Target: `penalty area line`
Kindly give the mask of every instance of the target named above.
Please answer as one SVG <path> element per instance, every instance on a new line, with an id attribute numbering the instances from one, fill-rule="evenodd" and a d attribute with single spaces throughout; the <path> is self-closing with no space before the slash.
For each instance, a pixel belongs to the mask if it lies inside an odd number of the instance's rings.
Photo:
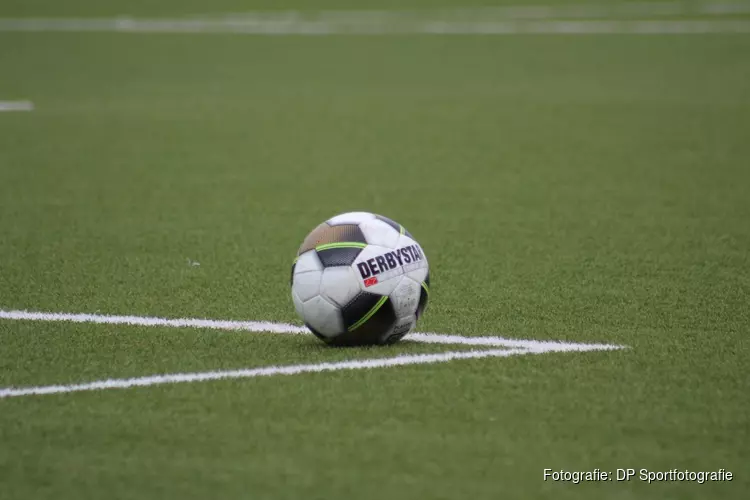
<path id="1" fill-rule="evenodd" d="M 439 353 L 435 354 L 403 355 L 388 358 L 355 360 L 339 362 L 282 366 L 275 366 L 238 370 L 167 374 L 123 379 L 109 379 L 80 384 L 11 388 L 0 388 L 0 399 L 23 396 L 56 394 L 113 389 L 122 389 L 169 384 L 262 377 L 278 375 L 292 375 L 346 370 L 369 369 L 413 365 L 443 363 L 455 360 L 500 357 L 535 353 L 527 349 L 497 349 Z"/>
<path id="2" fill-rule="evenodd" d="M 586 344 L 529 340 L 517 340 L 494 336 L 471 337 L 430 333 L 412 333 L 405 337 L 406 340 L 430 344 L 463 345 L 486 348 L 478 350 L 411 355 L 401 355 L 393 357 L 310 364 L 262 367 L 223 371 L 164 374 L 122 379 L 109 379 L 77 384 L 0 388 L 0 399 L 14 397 L 140 387 L 157 385 L 299 374 L 441 363 L 464 359 L 477 359 L 527 354 L 540 354 L 548 352 L 574 352 L 621 349 L 626 346 L 603 344 Z M 13 320 L 84 323 L 183 328 L 198 328 L 259 333 L 294 334 L 309 333 L 306 328 L 290 324 L 259 321 L 239 321 L 181 318 L 175 319 L 152 317 L 38 312 L 14 310 L 0 310 L 0 319 Z"/>
<path id="3" fill-rule="evenodd" d="M 158 327 L 187 328 L 196 328 L 257 333 L 296 334 L 309 334 L 308 328 L 291 324 L 262 321 L 243 321 L 181 318 L 173 319 L 157 317 L 128 316 L 97 314 L 62 313 L 39 312 L 20 310 L 0 310 L 0 319 L 36 321 L 85 323 Z M 414 332 L 407 335 L 404 340 L 429 344 L 441 344 L 488 347 L 520 348 L 538 352 L 562 352 L 622 349 L 626 346 L 607 344 L 595 344 L 515 339 L 496 336 L 469 336 Z"/>
<path id="4" fill-rule="evenodd" d="M 231 331 L 243 331 L 256 333 L 297 334 L 309 333 L 309 329 L 291 324 L 258 321 L 239 321 L 184 318 L 172 319 L 157 317 L 149 317 L 126 315 L 85 314 L 71 313 L 59 313 L 39 312 L 20 310 L 0 310 L 0 319 L 57 322 L 89 323 L 100 324 L 179 328 L 198 328 Z"/>

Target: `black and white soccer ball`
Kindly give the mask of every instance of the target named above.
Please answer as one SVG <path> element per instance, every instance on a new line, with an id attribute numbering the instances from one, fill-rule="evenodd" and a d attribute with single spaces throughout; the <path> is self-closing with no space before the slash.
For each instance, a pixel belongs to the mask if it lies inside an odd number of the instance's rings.
<path id="1" fill-rule="evenodd" d="M 387 217 L 365 212 L 351 212 L 336 216 L 318 225 L 303 241 L 292 269 L 291 292 L 295 308 L 309 329 L 319 338 L 331 345 L 369 345 L 388 344 L 398 341 L 413 328 L 426 307 L 429 294 L 429 265 L 422 248 L 405 228 Z"/>

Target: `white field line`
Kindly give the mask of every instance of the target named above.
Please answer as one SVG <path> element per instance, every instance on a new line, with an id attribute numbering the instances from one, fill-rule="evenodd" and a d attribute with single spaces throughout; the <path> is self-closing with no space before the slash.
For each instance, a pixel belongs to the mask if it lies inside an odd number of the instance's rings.
<path id="1" fill-rule="evenodd" d="M 238 330 L 259 333 L 263 332 L 274 333 L 289 333 L 293 334 L 310 333 L 307 328 L 290 324 L 259 321 L 238 321 L 182 318 L 178 319 L 171 319 L 156 317 L 128 316 L 89 314 L 34 312 L 22 310 L 0 310 L 0 319 L 57 322 L 89 323 L 121 325 L 167 327 L 180 328 L 200 328 L 222 330 Z"/>
<path id="2" fill-rule="evenodd" d="M 285 323 L 258 321 L 239 321 L 183 318 L 171 319 L 157 317 L 125 316 L 93 314 L 59 313 L 39 312 L 20 310 L 0 310 L 0 319 L 57 322 L 92 323 L 101 324 L 184 328 L 200 328 L 230 331 L 240 331 L 257 333 L 296 334 L 309 334 L 308 328 Z M 457 335 L 448 335 L 433 333 L 410 333 L 404 340 L 432 344 L 446 344 L 472 346 L 516 348 L 528 349 L 535 352 L 607 350 L 623 348 L 621 346 L 606 344 L 590 344 L 529 340 L 518 340 L 495 336 L 472 337 Z"/>
<path id="3" fill-rule="evenodd" d="M 670 1 L 666 2 L 630 2 L 586 3 L 575 5 L 522 5 L 448 8 L 424 10 L 326 10 L 314 12 L 294 11 L 252 11 L 218 14 L 212 13 L 190 16 L 191 19 L 215 19 L 283 21 L 313 20 L 338 22 L 345 20 L 352 22 L 372 22 L 376 20 L 394 22 L 417 19 L 439 21 L 540 20 L 636 18 L 647 19 L 666 17 L 742 15 L 750 13 L 750 1 L 702 1 Z"/>
<path id="4" fill-rule="evenodd" d="M 441 363 L 463 359 L 478 359 L 492 357 L 503 357 L 531 353 L 525 349 L 493 349 L 485 350 L 414 355 L 404 355 L 387 358 L 358 360 L 328 363 L 282 366 L 273 366 L 260 368 L 194 373 L 179 373 L 124 379 L 110 379 L 80 384 L 14 388 L 0 388 L 0 399 L 21 396 L 54 394 L 111 389 L 122 389 L 167 384 L 259 377 L 278 375 L 289 375 L 346 370 L 369 369 L 424 364 Z"/>
<path id="5" fill-rule="evenodd" d="M 479 9 L 459 9 L 464 12 L 481 12 L 496 16 L 514 19 L 575 19 L 598 18 L 644 18 L 690 16 L 733 15 L 750 13 L 750 1 L 741 1 L 717 2 L 713 1 L 703 2 L 694 1 L 650 2 L 611 2 L 596 4 L 591 3 L 574 5 L 536 6 L 525 5 L 517 6 L 490 7 Z"/>
<path id="6" fill-rule="evenodd" d="M 547 341 L 512 339 L 496 336 L 481 336 L 469 337 L 458 335 L 413 332 L 406 336 L 403 340 L 434 344 L 463 345 L 492 347 L 519 348 L 535 353 L 554 352 L 578 352 L 622 349 L 626 346 L 610 344 L 603 344 L 575 343 L 556 341 Z"/>
<path id="7" fill-rule="evenodd" d="M 79 384 L 30 387 L 20 387 L 0 388 L 0 399 L 12 397 L 149 386 L 154 385 L 254 377 L 389 367 L 447 362 L 455 360 L 557 352 L 606 350 L 620 349 L 625 346 L 602 344 L 588 344 L 508 339 L 496 336 L 482 337 L 469 337 L 428 333 L 413 333 L 405 338 L 412 341 L 434 344 L 444 344 L 492 347 L 493 349 L 414 355 L 402 355 L 389 358 L 354 360 L 340 362 L 241 369 L 237 370 L 194 373 L 165 374 L 125 379 L 110 379 Z M 284 323 L 198 319 L 171 319 L 154 317 L 122 316 L 91 314 L 51 313 L 14 310 L 0 310 L 0 319 L 12 320 L 65 322 L 184 328 L 202 328 L 259 333 L 294 334 L 308 333 L 306 328 Z"/>
<path id="8" fill-rule="evenodd" d="M 175 18 L 140 19 L 124 16 L 109 18 L 0 18 L 0 31 L 47 31 L 149 33 L 225 33 L 267 35 L 375 35 L 402 34 L 473 34 L 496 35 L 529 34 L 666 34 L 745 33 L 750 32 L 749 21 L 740 19 L 665 19 L 742 15 L 750 13 L 750 1 L 673 1 L 669 2 L 621 2 L 600 4 L 475 7 L 452 9 L 394 10 L 253 11 L 221 14 L 207 14 Z"/>
<path id="9" fill-rule="evenodd" d="M 406 20 L 394 22 L 375 19 L 363 21 L 339 20 L 309 20 L 305 19 L 279 20 L 258 19 L 245 17 L 236 19 L 134 19 L 130 18 L 82 19 L 0 18 L 0 32 L 91 32 L 221 34 L 318 36 L 337 35 L 607 35 L 625 34 L 636 35 L 733 33 L 737 34 L 750 33 L 750 21 L 740 20 L 524 20 Z"/>
<path id="10" fill-rule="evenodd" d="M 0 112 L 30 111 L 34 111 L 34 104 L 29 101 L 0 101 Z"/>

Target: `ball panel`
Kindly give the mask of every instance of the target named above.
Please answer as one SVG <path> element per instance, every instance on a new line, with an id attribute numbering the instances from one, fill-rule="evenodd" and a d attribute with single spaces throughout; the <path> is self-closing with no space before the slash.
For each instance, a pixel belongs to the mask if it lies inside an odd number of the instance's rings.
<path id="1" fill-rule="evenodd" d="M 368 245 L 358 256 L 353 264 L 353 268 L 357 271 L 358 282 L 362 290 L 368 292 L 383 295 L 389 295 L 398 284 L 400 278 L 403 274 L 403 270 L 399 266 L 393 250 L 388 248 L 376 245 Z"/>
<path id="2" fill-rule="evenodd" d="M 414 257 L 409 259 L 411 261 L 404 264 L 404 273 L 410 278 L 420 284 L 425 278 L 428 272 L 429 266 L 427 258 L 419 244 L 412 238 L 405 234 L 400 236 L 398 248 L 410 248 L 415 249 L 409 252 Z"/>
<path id="3" fill-rule="evenodd" d="M 324 268 L 340 266 L 350 266 L 361 252 L 363 248 L 359 247 L 334 247 L 315 251 Z"/>
<path id="4" fill-rule="evenodd" d="M 372 311 L 381 306 L 381 302 L 384 297 L 380 295 L 372 293 L 360 291 L 347 303 L 341 309 L 345 328 L 349 329 L 353 327 Z"/>
<path id="5" fill-rule="evenodd" d="M 322 223 L 313 230 L 305 239 L 300 247 L 298 254 L 302 254 L 322 245 L 345 242 L 366 243 L 365 237 L 357 224 L 342 224 L 333 226 L 328 223 Z"/>
<path id="6" fill-rule="evenodd" d="M 420 284 L 407 277 L 403 277 L 399 283 L 390 295 L 393 305 L 397 317 L 414 316 L 416 312 L 419 301 L 421 287 Z"/>
<path id="7" fill-rule="evenodd" d="M 374 219 L 361 223 L 359 226 L 369 244 L 382 246 L 391 249 L 395 248 L 399 241 L 400 233 L 398 229 L 395 229 L 388 224 L 378 219 Z"/>
<path id="8" fill-rule="evenodd" d="M 293 288 L 291 294 L 295 309 L 297 313 L 300 317 L 304 317 L 304 309 L 303 307 L 304 301 L 300 299 L 298 295 L 294 289 Z"/>
<path id="9" fill-rule="evenodd" d="M 330 226 L 334 226 L 342 224 L 354 224 L 356 225 L 368 220 L 371 220 L 375 218 L 374 214 L 367 212 L 350 212 L 338 215 L 328 220 L 327 222 Z"/>
<path id="10" fill-rule="evenodd" d="M 306 302 L 319 295 L 320 289 L 320 284 L 322 275 L 322 271 L 313 270 L 315 271 L 300 272 L 296 272 L 293 278 L 292 288 L 302 302 Z"/>
<path id="11" fill-rule="evenodd" d="M 420 287 L 420 293 L 419 300 L 416 312 L 416 318 L 419 319 L 423 314 L 427 306 L 428 301 L 429 297 L 429 285 L 423 282 Z"/>
<path id="12" fill-rule="evenodd" d="M 381 344 L 385 343 L 396 321 L 396 316 L 389 298 L 372 294 L 363 293 L 363 297 L 355 299 L 356 305 L 349 306 L 349 318 L 345 312 L 346 308 L 342 309 L 342 313 L 345 323 L 355 321 L 344 333 L 328 341 L 333 345 L 349 346 Z M 359 313 L 365 310 L 364 315 L 355 320 Z"/>
<path id="13" fill-rule="evenodd" d="M 331 337 L 341 334 L 344 330 L 340 309 L 320 295 L 317 295 L 303 304 L 305 320 L 315 331 L 324 336 Z"/>
<path id="14" fill-rule="evenodd" d="M 389 225 L 401 234 L 406 234 L 407 236 L 412 237 L 411 235 L 403 226 L 389 218 L 381 215 L 375 214 L 375 217 L 379 220 Z"/>
<path id="15" fill-rule="evenodd" d="M 392 331 L 387 335 L 385 343 L 392 344 L 400 340 L 412 330 L 416 323 L 416 318 L 414 315 L 404 316 L 405 317 L 398 318 Z"/>
<path id="16" fill-rule="evenodd" d="M 322 271 L 323 267 L 315 251 L 309 251 L 302 254 L 298 257 L 294 266 L 293 274 L 303 273 L 311 271 Z"/>
<path id="17" fill-rule="evenodd" d="M 428 268 L 426 262 L 420 266 L 423 266 L 418 268 L 410 271 L 406 274 L 409 278 L 418 283 L 422 283 L 425 279 L 429 273 Z"/>
<path id="18" fill-rule="evenodd" d="M 406 234 L 401 234 L 397 246 L 400 247 L 407 247 L 415 245 L 419 248 L 422 253 L 422 256 L 426 259 L 420 244 L 410 236 Z"/>
<path id="19" fill-rule="evenodd" d="M 399 283 L 403 275 L 388 276 L 384 281 L 374 277 L 379 280 L 373 284 L 371 280 L 367 282 L 360 280 L 358 280 L 361 290 L 380 295 L 390 295 Z"/>
<path id="20" fill-rule="evenodd" d="M 360 292 L 359 281 L 354 268 L 348 267 L 332 267 L 324 270 L 321 282 L 321 294 L 327 298 L 332 302 L 342 308 L 352 301 Z"/>

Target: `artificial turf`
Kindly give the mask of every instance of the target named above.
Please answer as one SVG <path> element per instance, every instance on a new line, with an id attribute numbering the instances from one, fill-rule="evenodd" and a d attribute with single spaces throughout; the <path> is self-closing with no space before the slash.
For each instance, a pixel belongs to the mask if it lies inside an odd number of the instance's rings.
<path id="1" fill-rule="evenodd" d="M 750 487 L 750 348 L 750 200 L 750 37 L 741 35 L 529 37 L 268 37 L 67 33 L 0 33 L 0 100 L 32 99 L 37 109 L 30 113 L 0 113 L 0 309 L 298 322 L 289 295 L 288 270 L 300 242 L 313 226 L 336 213 L 359 209 L 381 213 L 402 223 L 420 241 L 431 263 L 432 299 L 420 331 L 627 344 L 626 351 L 535 355 L 408 367 L 176 385 L 112 391 L 0 399 L 0 498 L 464 498 L 746 498 Z M 0 386 L 84 382 L 101 378 L 340 360 L 447 349 L 406 343 L 377 351 L 328 349 L 311 337 L 115 326 L 0 321 Z M 648 469 L 731 470 L 735 479 L 720 484 L 616 482 L 578 484 L 543 482 L 543 470 Z"/>

